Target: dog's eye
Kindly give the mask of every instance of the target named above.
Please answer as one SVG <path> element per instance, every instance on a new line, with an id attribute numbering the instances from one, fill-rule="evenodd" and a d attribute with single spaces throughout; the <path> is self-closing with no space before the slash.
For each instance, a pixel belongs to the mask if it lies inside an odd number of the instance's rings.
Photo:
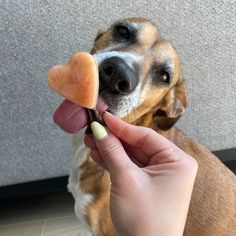
<path id="1" fill-rule="evenodd" d="M 155 73 L 159 80 L 160 81 L 166 83 L 170 83 L 170 77 L 169 73 L 163 70 L 156 70 Z"/>
<path id="2" fill-rule="evenodd" d="M 129 27 L 127 27 L 123 25 L 117 25 L 115 28 L 115 32 L 118 37 L 128 40 L 130 39 L 130 32 L 128 28 Z"/>

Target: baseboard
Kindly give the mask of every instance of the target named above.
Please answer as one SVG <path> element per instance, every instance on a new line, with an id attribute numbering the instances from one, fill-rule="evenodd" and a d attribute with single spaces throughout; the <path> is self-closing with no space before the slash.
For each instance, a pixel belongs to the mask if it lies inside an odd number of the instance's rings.
<path id="1" fill-rule="evenodd" d="M 213 151 L 213 154 L 217 156 L 224 164 L 236 174 L 236 148 L 231 148 L 233 149 L 228 149 L 216 151 Z"/>
<path id="2" fill-rule="evenodd" d="M 57 191 L 66 191 L 66 187 L 68 182 L 68 176 L 61 176 L 63 177 L 59 177 L 42 180 L 35 181 L 24 183 L 17 184 L 6 186 L 0 187 L 0 199 L 7 198 L 31 195 L 43 193 Z"/>
<path id="3" fill-rule="evenodd" d="M 30 195 L 42 193 L 46 192 L 59 191 L 66 191 L 66 187 L 68 182 L 68 176 L 64 176 L 60 177 L 54 178 L 24 183 L 18 184 L 8 186 L 0 187 L 0 199 L 14 197 Z M 213 152 L 218 158 L 236 174 L 236 148 L 224 150 L 215 151 Z"/>

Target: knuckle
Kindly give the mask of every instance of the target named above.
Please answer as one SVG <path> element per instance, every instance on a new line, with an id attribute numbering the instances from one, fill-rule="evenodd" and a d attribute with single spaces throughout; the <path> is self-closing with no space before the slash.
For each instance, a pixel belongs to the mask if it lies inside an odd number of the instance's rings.
<path id="1" fill-rule="evenodd" d="M 102 154 L 104 158 L 108 157 L 114 153 L 118 152 L 120 149 L 120 145 L 117 143 L 112 143 L 112 144 L 104 146 L 104 149 L 102 150 Z"/>
<path id="2" fill-rule="evenodd" d="M 151 128 L 147 128 L 141 127 L 141 129 L 144 129 L 139 131 L 143 133 L 143 137 L 138 141 L 137 146 L 140 148 L 142 148 L 146 141 L 149 135 L 151 135 L 152 132 L 154 132 Z"/>
<path id="3" fill-rule="evenodd" d="M 128 128 L 129 124 L 127 123 L 125 123 L 122 128 L 122 130 L 121 128 L 118 134 L 118 137 L 122 137 L 126 136 L 129 129 Z"/>
<path id="4" fill-rule="evenodd" d="M 198 169 L 198 164 L 196 160 L 191 156 L 190 155 L 186 155 L 186 156 L 183 163 L 183 167 L 185 171 L 189 173 L 196 174 Z"/>

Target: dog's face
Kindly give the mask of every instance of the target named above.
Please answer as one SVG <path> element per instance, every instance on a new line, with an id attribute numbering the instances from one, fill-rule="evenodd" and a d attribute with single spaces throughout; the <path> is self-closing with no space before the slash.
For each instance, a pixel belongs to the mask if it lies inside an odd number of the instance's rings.
<path id="1" fill-rule="evenodd" d="M 187 103 L 185 93 L 185 87 L 182 78 L 180 61 L 176 52 L 169 42 L 163 39 L 155 26 L 149 21 L 145 19 L 136 18 L 132 18 L 116 22 L 104 32 L 99 32 L 96 38 L 91 52 L 95 57 L 98 63 L 100 84 L 99 93 L 108 105 L 110 112 L 122 118 L 131 123 L 138 123 L 147 126 L 155 119 L 160 129 L 167 129 L 171 127 L 184 111 Z"/>

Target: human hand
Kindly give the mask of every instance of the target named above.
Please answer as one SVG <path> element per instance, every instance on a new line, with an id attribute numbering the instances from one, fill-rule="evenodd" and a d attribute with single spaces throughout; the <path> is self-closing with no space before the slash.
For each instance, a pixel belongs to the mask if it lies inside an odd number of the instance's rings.
<path id="1" fill-rule="evenodd" d="M 193 187 L 198 165 L 194 159 L 176 146 L 171 142 L 151 129 L 127 124 L 109 113 L 105 113 L 103 118 L 109 130 L 107 136 L 104 132 L 98 136 L 97 133 L 97 127 L 101 124 L 95 123 L 91 126 L 96 140 L 95 141 L 92 135 L 85 135 L 85 143 L 91 150 L 91 155 L 94 161 L 104 168 L 109 171 L 111 180 L 110 209 L 113 223 L 118 233 L 123 236 L 133 235 L 138 236 L 148 235 L 149 236 L 166 236 L 183 235 L 184 228 Z"/>

